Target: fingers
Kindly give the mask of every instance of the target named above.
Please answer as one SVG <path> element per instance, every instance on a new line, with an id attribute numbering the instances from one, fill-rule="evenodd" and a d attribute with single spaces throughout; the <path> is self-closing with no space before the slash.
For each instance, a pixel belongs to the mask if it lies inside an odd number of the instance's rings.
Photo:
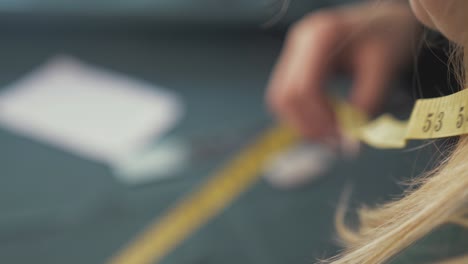
<path id="1" fill-rule="evenodd" d="M 370 17 L 363 17 L 362 13 L 371 15 L 369 7 L 364 5 L 351 8 L 337 9 L 324 11 L 310 15 L 294 26 L 289 33 L 281 55 L 271 77 L 267 93 L 267 101 L 270 107 L 280 119 L 293 127 L 305 136 L 314 139 L 322 139 L 328 137 L 335 137 L 338 133 L 333 113 L 324 89 L 329 75 L 342 66 L 350 66 L 353 83 L 351 94 L 351 102 L 366 113 L 373 114 L 382 102 L 387 91 L 389 82 L 395 73 L 397 67 L 406 60 L 410 46 L 403 43 L 409 41 L 415 30 L 414 20 L 408 10 L 394 7 L 382 6 L 379 12 Z"/>
<path id="2" fill-rule="evenodd" d="M 268 89 L 267 100 L 273 111 L 283 120 L 304 135 L 310 138 L 322 138 L 336 134 L 333 112 L 323 90 L 325 82 L 329 75 L 334 69 L 336 61 L 337 49 L 344 34 L 345 26 L 338 15 L 331 12 L 323 12 L 309 16 L 293 27 L 288 36 L 281 55 L 273 72 Z"/>

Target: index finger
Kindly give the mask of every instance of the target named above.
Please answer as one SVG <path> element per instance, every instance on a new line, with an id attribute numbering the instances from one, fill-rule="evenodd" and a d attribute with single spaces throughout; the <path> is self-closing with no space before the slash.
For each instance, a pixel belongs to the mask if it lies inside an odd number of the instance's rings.
<path id="1" fill-rule="evenodd" d="M 325 136 L 336 132 L 332 110 L 323 90 L 324 85 L 330 73 L 335 67 L 337 52 L 344 34 L 345 26 L 340 15 L 330 12 L 323 12 L 310 15 L 294 26 L 288 35 L 283 51 L 274 70 L 269 89 L 269 99 L 280 112 L 286 110 L 290 112 L 301 111 L 300 116 L 304 117 L 301 122 L 305 128 L 301 128 L 319 137 Z M 292 101 L 297 105 L 286 105 Z M 286 100 L 285 98 L 293 98 L 293 100 Z"/>

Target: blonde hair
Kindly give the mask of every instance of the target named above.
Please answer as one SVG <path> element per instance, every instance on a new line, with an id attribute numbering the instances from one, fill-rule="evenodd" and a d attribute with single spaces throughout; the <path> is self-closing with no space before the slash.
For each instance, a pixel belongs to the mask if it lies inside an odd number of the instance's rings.
<path id="1" fill-rule="evenodd" d="M 358 211 L 359 221 L 359 227 L 353 231 L 344 224 L 345 210 L 343 205 L 337 210 L 336 223 L 337 231 L 346 246 L 343 253 L 327 261 L 336 264 L 348 263 L 365 264 L 383 263 L 389 260 L 443 224 L 452 223 L 468 228 L 468 134 L 461 137 L 449 156 L 442 161 L 439 167 L 430 173 L 424 175 L 413 181 L 411 190 L 407 191 L 401 199 L 387 203 L 377 208 L 371 209 L 364 207 Z M 468 263 L 468 255 L 448 260 L 442 263 Z M 468 52 L 465 52 L 464 62 L 466 67 L 468 61 Z"/>

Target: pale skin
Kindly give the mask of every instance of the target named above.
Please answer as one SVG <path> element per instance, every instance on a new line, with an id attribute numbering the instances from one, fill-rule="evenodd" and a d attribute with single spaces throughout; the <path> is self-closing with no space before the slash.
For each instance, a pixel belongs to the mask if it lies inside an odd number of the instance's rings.
<path id="1" fill-rule="evenodd" d="M 464 47 L 468 44 L 468 1 L 464 0 L 448 0 L 444 1 L 436 0 L 409 0 L 410 4 L 415 15 L 425 25 L 439 31 L 452 41 Z"/>
<path id="2" fill-rule="evenodd" d="M 334 120 L 334 115 L 327 96 L 327 82 L 333 73 L 341 69 L 351 74 L 353 82 L 349 101 L 367 114 L 374 114 L 385 98 L 389 84 L 403 64 L 409 62 L 416 39 L 420 36 L 419 20 L 426 25 L 440 31 L 450 39 L 463 46 L 466 42 L 465 28 L 467 28 L 468 0 L 411 0 L 409 4 L 405 1 L 395 2 L 367 2 L 363 4 L 318 11 L 305 17 L 291 28 L 280 56 L 273 70 L 267 91 L 266 100 L 271 110 L 283 121 L 307 138 L 329 142 L 336 142 L 339 138 L 340 130 Z"/>

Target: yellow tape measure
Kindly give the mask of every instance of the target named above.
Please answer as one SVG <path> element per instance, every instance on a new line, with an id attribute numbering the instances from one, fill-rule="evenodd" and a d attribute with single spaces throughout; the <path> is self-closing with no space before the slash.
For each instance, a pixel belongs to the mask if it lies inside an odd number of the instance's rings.
<path id="1" fill-rule="evenodd" d="M 298 138 L 285 127 L 278 126 L 267 131 L 258 140 L 241 152 L 230 162 L 211 177 L 195 191 L 183 199 L 165 215 L 153 223 L 138 236 L 121 252 L 109 262 L 115 264 L 138 264 L 157 263 L 187 237 L 224 208 L 228 204 L 257 180 L 265 162 L 270 157 L 294 143 Z"/>
<path id="2" fill-rule="evenodd" d="M 447 96 L 429 99 L 421 99 L 417 100 L 410 117 L 409 121 L 400 121 L 386 114 L 377 119 L 358 128 L 357 135 L 359 139 L 372 146 L 379 148 L 401 148 L 405 146 L 407 140 L 414 139 L 432 139 L 460 135 L 468 133 L 468 108 L 468 89 Z"/>
<path id="3" fill-rule="evenodd" d="M 265 162 L 275 154 L 284 150 L 299 139 L 288 127 L 276 126 L 265 132 L 258 140 L 241 152 L 231 161 L 217 172 L 196 190 L 184 198 L 172 208 L 161 218 L 157 219 L 151 224 L 125 248 L 110 260 L 110 264 L 139 264 L 156 263 L 160 261 L 186 238 L 218 213 L 257 180 Z M 372 146 L 379 148 L 401 148 L 405 146 L 408 139 L 425 139 L 445 137 L 468 133 L 468 90 L 464 90 L 455 94 L 439 98 L 418 100 L 408 121 L 400 121 L 387 114 L 369 123 L 365 116 L 348 104 L 341 102 L 335 102 L 335 109 L 339 125 L 347 134 L 363 141 Z"/>

